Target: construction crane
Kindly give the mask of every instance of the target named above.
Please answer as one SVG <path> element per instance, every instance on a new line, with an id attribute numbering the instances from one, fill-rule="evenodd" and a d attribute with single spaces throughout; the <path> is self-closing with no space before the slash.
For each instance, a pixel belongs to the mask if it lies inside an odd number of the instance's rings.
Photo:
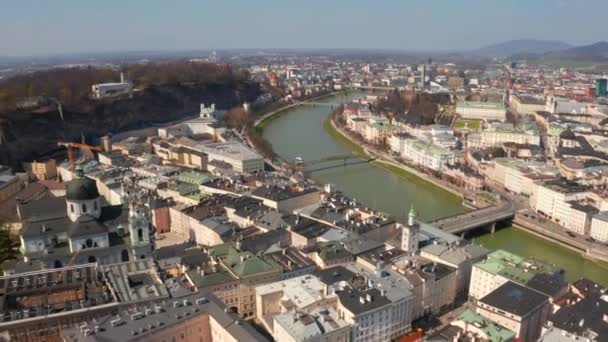
<path id="1" fill-rule="evenodd" d="M 102 152 L 107 150 L 102 146 L 94 146 L 80 143 L 68 142 L 58 142 L 58 146 L 62 146 L 67 148 L 68 154 L 68 159 L 70 164 L 70 168 L 73 173 L 75 170 L 74 158 L 73 149 L 77 149 Z"/>
<path id="2" fill-rule="evenodd" d="M 79 255 L 80 251 L 81 250 L 77 250 L 69 260 L 67 264 L 65 265 L 63 270 L 58 274 L 55 281 L 56 283 L 57 284 L 61 282 L 63 278 L 69 267 L 73 265 L 76 258 Z"/>

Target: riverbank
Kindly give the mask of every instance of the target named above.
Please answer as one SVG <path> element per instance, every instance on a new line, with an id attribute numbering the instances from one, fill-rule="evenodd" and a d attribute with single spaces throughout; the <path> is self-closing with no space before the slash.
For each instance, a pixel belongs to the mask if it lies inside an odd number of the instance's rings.
<path id="1" fill-rule="evenodd" d="M 459 197 L 462 200 L 464 200 L 464 193 L 460 190 L 449 186 L 439 181 L 408 166 L 389 160 L 376 151 L 371 152 L 358 144 L 349 134 L 336 124 L 331 115 L 328 115 L 324 127 L 327 131 L 329 135 L 344 143 L 354 150 L 355 153 L 368 157 L 377 158 L 373 163 L 374 164 L 390 171 L 413 182 L 426 183 L 427 185 L 435 187 L 453 196 Z"/>

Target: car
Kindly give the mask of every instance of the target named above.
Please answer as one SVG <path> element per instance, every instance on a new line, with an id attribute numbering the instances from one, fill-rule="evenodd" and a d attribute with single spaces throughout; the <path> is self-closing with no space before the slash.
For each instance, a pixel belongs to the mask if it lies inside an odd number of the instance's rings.
<path id="1" fill-rule="evenodd" d="M 592 237 L 587 237 L 585 240 L 589 242 L 595 242 L 596 240 Z"/>
<path id="2" fill-rule="evenodd" d="M 577 236 L 573 233 L 569 231 L 568 231 L 565 233 L 569 236 L 574 238 L 575 237 Z"/>

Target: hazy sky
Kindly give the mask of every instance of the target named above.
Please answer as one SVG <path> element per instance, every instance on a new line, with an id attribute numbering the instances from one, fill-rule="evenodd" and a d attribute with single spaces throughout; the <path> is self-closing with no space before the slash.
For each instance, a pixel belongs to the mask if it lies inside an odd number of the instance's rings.
<path id="1" fill-rule="evenodd" d="M 324 0 L 100 0 L 0 0 L 0 56 L 39 55 L 76 52 L 245 48 L 382 48 L 416 50 L 438 50 L 472 48 L 512 39 L 526 38 L 560 40 L 576 44 L 584 44 L 607 39 L 606 18 L 608 11 L 608 0 Z"/>

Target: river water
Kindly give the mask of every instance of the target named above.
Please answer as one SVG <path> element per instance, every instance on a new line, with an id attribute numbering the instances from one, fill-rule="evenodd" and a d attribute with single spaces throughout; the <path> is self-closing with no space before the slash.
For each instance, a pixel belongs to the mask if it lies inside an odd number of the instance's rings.
<path id="1" fill-rule="evenodd" d="M 413 176 L 398 175 L 376 164 L 360 163 L 345 166 L 339 161 L 313 166 L 312 178 L 323 184 L 330 183 L 349 196 L 366 205 L 399 217 L 405 217 L 412 203 L 422 220 L 427 221 L 460 213 L 465 211 L 460 198 L 444 190 L 431 185 Z M 272 118 L 265 126 L 263 134 L 280 156 L 286 159 L 302 158 L 307 162 L 331 156 L 348 154 L 352 151 L 348 145 L 333 138 L 324 128 L 324 121 L 332 110 L 329 106 L 302 105 L 284 112 Z M 569 282 L 585 276 L 608 286 L 608 265 L 591 262 L 574 252 L 517 229 L 507 227 L 492 235 L 488 234 L 476 237 L 475 241 L 491 249 L 504 249 L 523 256 L 534 257 L 553 263 L 565 269 Z M 351 92 L 347 96 L 343 95 L 329 97 L 317 102 L 338 105 L 346 100 L 362 96 L 362 92 Z"/>

